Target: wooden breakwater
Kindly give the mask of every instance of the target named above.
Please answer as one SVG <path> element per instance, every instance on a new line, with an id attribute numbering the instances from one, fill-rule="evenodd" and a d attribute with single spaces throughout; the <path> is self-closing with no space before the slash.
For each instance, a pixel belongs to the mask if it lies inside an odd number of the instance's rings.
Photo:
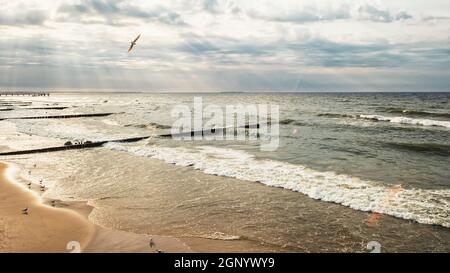
<path id="1" fill-rule="evenodd" d="M 64 106 L 56 106 L 54 107 L 26 107 L 20 108 L 18 109 L 25 110 L 64 110 L 70 107 Z"/>
<path id="2" fill-rule="evenodd" d="M 39 96 L 50 96 L 50 94 L 49 92 L 45 92 L 35 91 L 37 92 L 22 91 L 10 92 L 0 91 L 0 97 L 5 96 L 5 97 L 10 96 L 30 96 L 34 97 Z"/>
<path id="3" fill-rule="evenodd" d="M 237 127 L 232 127 L 234 126 L 227 127 L 211 128 L 200 130 L 184 132 L 182 132 L 175 134 L 170 133 L 157 135 L 157 137 L 164 138 L 182 137 L 207 136 L 214 135 L 220 133 L 220 132 L 225 135 L 229 133 L 236 135 L 237 135 L 238 131 L 237 128 L 244 129 L 259 129 L 261 125 L 259 124 L 248 124 Z"/>
<path id="4" fill-rule="evenodd" d="M 95 113 L 93 114 L 81 114 L 61 115 L 41 116 L 39 116 L 11 117 L 0 119 L 1 120 L 8 120 L 27 119 L 64 119 L 73 118 L 92 117 L 100 117 L 109 116 L 118 113 Z"/>
<path id="5" fill-rule="evenodd" d="M 63 110 L 68 108 L 70 107 L 32 107 L 34 108 L 27 107 L 24 107 L 20 108 L 11 108 L 0 109 L 0 111 L 5 111 L 22 110 Z M 1 108 L 1 104 L 0 106 Z M 11 106 L 12 106 L 11 104 L 10 108 Z"/>
<path id="6" fill-rule="evenodd" d="M 0 156 L 8 156 L 21 155 L 30 154 L 45 153 L 61 151 L 72 150 L 100 147 L 105 144 L 111 142 L 127 143 L 136 142 L 146 139 L 150 138 L 150 136 L 143 136 L 141 137 L 127 138 L 123 139 L 113 140 L 109 140 L 93 142 L 88 142 L 80 144 L 68 145 L 54 147 L 50 147 L 37 149 L 15 151 L 0 153 Z"/>
<path id="7" fill-rule="evenodd" d="M 93 148 L 100 147 L 107 143 L 115 142 L 122 143 L 127 143 L 136 142 L 150 138 L 151 136 L 143 136 L 141 137 L 126 138 L 122 139 L 110 140 L 91 142 L 89 141 L 84 143 L 78 144 L 73 144 L 61 146 L 36 149 L 16 151 L 6 152 L 0 153 L 0 156 L 10 156 L 30 154 L 45 153 L 61 151 L 83 149 Z M 224 127 L 220 128 L 210 129 L 212 128 L 197 131 L 193 131 L 177 134 L 161 134 L 152 137 L 159 137 L 163 138 L 183 136 L 194 136 L 200 134 L 204 136 L 206 135 L 213 134 L 220 131 L 226 131 L 230 127 Z M 260 124 L 255 124 L 251 125 L 246 125 L 238 127 L 239 128 L 247 129 L 254 128 L 260 128 Z M 234 133 L 236 133 L 236 129 L 235 127 Z"/>

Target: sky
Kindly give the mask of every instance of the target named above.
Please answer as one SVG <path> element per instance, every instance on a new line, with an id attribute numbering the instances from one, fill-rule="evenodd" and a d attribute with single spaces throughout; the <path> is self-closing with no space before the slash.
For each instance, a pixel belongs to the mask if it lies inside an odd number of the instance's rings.
<path id="1" fill-rule="evenodd" d="M 12 1 L 0 0 L 0 90 L 13 90 L 92 91 L 209 92 L 268 91 L 282 92 L 307 91 L 450 91 L 450 1 L 446 0 L 302 0 L 166 0 L 162 1 L 142 0 L 18 0 Z M 133 51 L 127 54 L 130 43 L 138 34 L 142 35 Z"/>

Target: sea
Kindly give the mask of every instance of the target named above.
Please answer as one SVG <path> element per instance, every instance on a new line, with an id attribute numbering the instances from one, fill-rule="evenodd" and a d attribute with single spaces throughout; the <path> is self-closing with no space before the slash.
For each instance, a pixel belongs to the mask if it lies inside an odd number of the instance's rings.
<path id="1" fill-rule="evenodd" d="M 85 201 L 94 208 L 88 218 L 99 226 L 142 234 L 153 234 L 178 237 L 193 245 L 193 249 L 199 251 L 266 252 L 370 252 L 374 241 L 385 252 L 449 252 L 450 245 L 450 93 L 192 93 L 114 93 L 75 92 L 71 93 L 53 93 L 48 97 L 0 96 L 0 152 L 35 149 L 80 143 L 115 140 L 145 136 L 150 138 L 135 142 L 109 142 L 97 148 L 11 156 L 0 156 L 0 160 L 19 166 L 21 179 L 38 183 L 42 179 L 48 188 L 43 196 L 68 201 Z M 202 109 L 212 105 L 226 112 L 227 106 L 233 105 L 278 107 L 278 115 L 269 116 L 269 126 L 276 126 L 277 146 L 269 151 L 261 148 L 267 133 L 248 130 L 244 138 L 216 139 L 162 137 L 171 133 L 178 118 L 173 109 L 193 109 L 197 99 L 202 99 Z M 69 118 L 51 118 L 55 116 L 108 113 L 104 116 Z M 208 124 L 208 115 L 202 115 L 203 124 Z M 35 120 L 29 117 L 50 117 Z"/>

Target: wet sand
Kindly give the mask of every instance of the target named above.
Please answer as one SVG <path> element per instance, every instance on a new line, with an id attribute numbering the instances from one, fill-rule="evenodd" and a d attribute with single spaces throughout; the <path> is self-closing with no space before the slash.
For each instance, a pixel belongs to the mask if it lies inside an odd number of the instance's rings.
<path id="1" fill-rule="evenodd" d="M 168 252 L 193 252 L 190 248 L 179 239 L 172 237 L 141 235 L 99 227 L 89 222 L 87 218 L 92 208 L 83 202 L 64 202 L 57 200 L 48 200 L 40 198 L 34 191 L 39 189 L 39 185 L 32 185 L 30 190 L 12 181 L 12 169 L 0 162 L 0 252 L 59 252 L 68 253 L 73 251 L 77 252 L 76 243 L 74 249 L 69 242 L 79 242 L 80 252 L 143 252 L 154 253 L 159 251 Z M 28 207 L 28 215 L 21 211 Z M 153 240 L 154 245 L 150 247 L 150 239 Z"/>

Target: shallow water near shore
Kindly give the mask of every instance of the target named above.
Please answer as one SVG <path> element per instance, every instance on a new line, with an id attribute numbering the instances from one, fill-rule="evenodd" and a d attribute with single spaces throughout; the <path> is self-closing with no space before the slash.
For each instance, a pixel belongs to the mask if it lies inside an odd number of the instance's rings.
<path id="1" fill-rule="evenodd" d="M 49 189 L 44 196 L 66 200 L 86 200 L 95 208 L 89 218 L 98 225 L 137 233 L 167 235 L 185 238 L 205 238 L 218 240 L 219 246 L 199 244 L 196 251 L 212 251 L 223 248 L 232 251 L 350 251 L 365 252 L 368 241 L 379 241 L 384 251 L 406 251 L 410 252 L 449 251 L 450 236 L 449 146 L 449 95 L 445 93 L 435 94 L 212 94 L 202 95 L 205 104 L 270 103 L 280 105 L 280 148 L 274 152 L 262 152 L 255 141 L 179 141 L 155 138 L 131 144 L 108 144 L 99 149 L 61 152 L 1 158 L 22 166 L 24 175 L 35 181 L 43 178 Z M 169 112 L 176 103 L 191 105 L 194 94 L 58 94 L 47 98 L 23 98 L 33 101 L 33 106 L 68 106 L 62 110 L 43 110 L 49 114 L 68 114 L 114 112 L 118 114 L 107 117 L 53 120 L 1 120 L 3 151 L 62 145 L 65 141 L 117 139 L 165 132 L 173 122 Z M 17 109 L 0 113 L 0 118 L 45 114 L 40 110 Z M 368 225 L 373 210 L 382 210 L 384 214 Z M 390 197 L 391 189 L 400 183 L 401 191 Z"/>

